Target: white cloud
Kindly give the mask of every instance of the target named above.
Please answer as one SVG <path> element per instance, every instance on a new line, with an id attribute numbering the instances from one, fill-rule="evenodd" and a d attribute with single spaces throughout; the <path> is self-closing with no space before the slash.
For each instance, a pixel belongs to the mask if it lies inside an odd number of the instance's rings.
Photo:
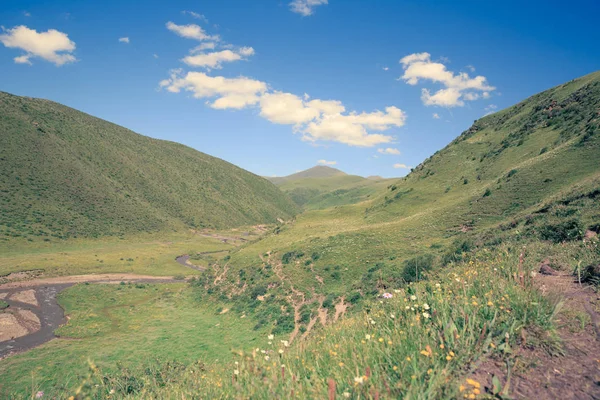
<path id="1" fill-rule="evenodd" d="M 381 148 L 376 151 L 381 154 L 396 155 L 400 155 L 401 153 L 398 149 L 394 148 Z"/>
<path id="2" fill-rule="evenodd" d="M 317 163 L 319 165 L 327 165 L 331 166 L 332 165 L 336 165 L 337 163 L 337 161 L 329 161 L 322 159 L 320 160 L 318 160 Z"/>
<path id="3" fill-rule="evenodd" d="M 498 106 L 494 104 L 489 104 L 489 105 L 484 108 L 484 110 L 487 112 L 483 115 L 486 116 L 492 114 L 497 110 Z"/>
<path id="4" fill-rule="evenodd" d="M 383 67 L 384 72 L 385 71 L 388 71 L 389 69 L 389 67 Z"/>
<path id="5" fill-rule="evenodd" d="M 238 61 L 244 59 L 244 57 L 250 56 L 254 54 L 254 49 L 250 47 L 244 47 L 236 51 L 226 50 L 216 52 L 196 54 L 197 55 L 189 55 L 182 59 L 183 62 L 190 66 L 220 69 L 222 63 Z"/>
<path id="6" fill-rule="evenodd" d="M 179 70 L 173 70 L 170 77 L 160 82 L 160 86 L 165 88 L 171 92 L 178 93 L 182 90 L 191 92 L 195 98 L 201 98 L 216 99 L 208 103 L 210 107 L 217 109 L 225 109 L 230 108 L 237 109 L 241 109 L 259 102 L 259 96 L 267 90 L 267 85 L 263 82 L 251 79 L 243 76 L 236 78 L 212 77 L 200 72 L 189 72 L 185 75 Z"/>
<path id="7" fill-rule="evenodd" d="M 437 113 L 433 113 L 432 117 L 435 119 L 440 119 L 440 115 Z"/>
<path id="8" fill-rule="evenodd" d="M 31 13 L 27 11 L 24 11 L 23 14 L 25 17 L 30 17 L 31 15 Z"/>
<path id="9" fill-rule="evenodd" d="M 424 104 L 429 106 L 431 105 L 447 107 L 463 106 L 465 101 L 472 101 L 483 97 L 485 98 L 489 97 L 489 92 L 495 90 L 495 87 L 491 86 L 487 83 L 487 79 L 483 76 L 478 76 L 471 78 L 468 74 L 463 72 L 456 74 L 448 70 L 445 65 L 439 62 L 432 62 L 430 53 L 415 53 L 404 57 L 400 61 L 404 69 L 404 75 L 400 78 L 410 85 L 416 85 L 422 80 L 427 80 L 440 84 L 444 87 L 433 93 L 428 89 L 423 88 L 421 98 Z"/>
<path id="10" fill-rule="evenodd" d="M 260 110 L 260 116 L 273 123 L 293 126 L 295 132 L 300 133 L 303 140 L 314 144 L 319 141 L 331 141 L 353 146 L 368 147 L 391 142 L 394 137 L 381 133 L 372 133 L 371 131 L 382 132 L 394 127 L 404 126 L 406 116 L 403 111 L 393 106 L 385 108 L 385 112 L 377 110 L 369 113 L 347 112 L 342 103 L 336 100 L 309 99 L 307 95 L 300 97 L 290 93 L 269 91 L 266 83 L 245 77 L 227 78 L 220 76 L 212 77 L 200 72 L 189 72 L 185 74 L 180 70 L 174 70 L 169 78 L 160 82 L 160 86 L 171 92 L 178 93 L 182 91 L 191 92 L 196 99 L 213 99 L 206 104 L 216 109 L 240 109 L 257 105 Z"/>
<path id="11" fill-rule="evenodd" d="M 167 29 L 168 29 L 180 36 L 185 38 L 192 39 L 200 41 L 214 41 L 219 40 L 219 35 L 208 35 L 203 29 L 203 28 L 195 24 L 183 25 L 178 25 L 170 21 L 166 25 Z"/>
<path id="12" fill-rule="evenodd" d="M 3 28 L 4 33 L 0 35 L 0 41 L 5 46 L 11 48 L 16 48 L 24 50 L 26 54 L 19 56 L 14 59 L 15 63 L 31 64 L 31 58 L 39 57 L 58 66 L 68 63 L 78 61 L 72 53 L 76 46 L 74 42 L 69 39 L 67 34 L 51 29 L 45 32 L 39 32 L 22 25 L 8 30 Z"/>
<path id="13" fill-rule="evenodd" d="M 130 41 L 129 37 L 122 37 L 117 40 L 120 42 L 129 44 L 130 42 Z"/>
<path id="14" fill-rule="evenodd" d="M 202 21 L 206 23 L 208 23 L 209 22 L 207 18 L 202 14 L 191 11 L 182 11 L 182 14 L 186 15 L 190 15 L 191 17 Z"/>
<path id="15" fill-rule="evenodd" d="M 156 54 L 153 54 L 153 56 L 156 60 L 157 59 L 160 57 Z"/>
<path id="16" fill-rule="evenodd" d="M 309 16 L 313 14 L 314 10 L 317 6 L 324 5 L 328 4 L 328 0 L 293 0 L 289 4 L 291 11 L 300 14 L 304 16 Z"/>
<path id="17" fill-rule="evenodd" d="M 412 167 L 406 165 L 401 163 L 397 163 L 393 165 L 394 168 L 399 169 L 412 169 Z"/>
<path id="18" fill-rule="evenodd" d="M 201 52 L 205 50 L 211 50 L 215 49 L 216 45 L 214 42 L 204 42 L 192 49 L 190 52 L 193 53 Z"/>
<path id="19" fill-rule="evenodd" d="M 476 71 L 475 67 L 471 65 L 467 65 L 466 67 L 469 71 L 470 69 L 470 72 L 474 73 Z"/>
<path id="20" fill-rule="evenodd" d="M 370 147 L 380 144 L 392 142 L 393 137 L 379 133 L 369 133 L 368 129 L 378 131 L 386 131 L 394 126 L 399 127 L 403 126 L 405 121 L 405 115 L 403 111 L 393 106 L 390 107 L 386 107 L 385 112 L 379 111 L 357 114 L 355 111 L 348 114 L 323 114 L 322 117 L 310 123 L 302 130 L 303 136 L 303 140 L 311 142 L 322 141 L 333 141 L 347 144 L 351 146 Z"/>

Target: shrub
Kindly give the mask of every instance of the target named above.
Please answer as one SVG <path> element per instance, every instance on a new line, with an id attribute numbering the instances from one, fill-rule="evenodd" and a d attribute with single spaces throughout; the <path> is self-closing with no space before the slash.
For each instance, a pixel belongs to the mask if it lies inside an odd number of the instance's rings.
<path id="1" fill-rule="evenodd" d="M 489 188 L 487 189 L 486 190 L 483 195 L 483 197 L 487 197 L 491 195 L 492 193 L 490 189 Z"/>
<path id="2" fill-rule="evenodd" d="M 423 254 L 408 260 L 404 262 L 402 278 L 407 282 L 414 282 L 425 279 L 426 274 L 431 268 L 433 264 L 434 258 L 431 254 Z"/>
<path id="3" fill-rule="evenodd" d="M 539 230 L 540 239 L 551 241 L 555 243 L 560 243 L 568 241 L 580 240 L 583 236 L 583 227 L 579 219 L 572 219 L 555 224 L 547 224 L 542 226 Z"/>
<path id="4" fill-rule="evenodd" d="M 452 262 L 456 262 L 460 261 L 464 259 L 464 254 L 468 253 L 474 249 L 475 245 L 471 239 L 466 239 L 462 240 L 457 238 L 452 245 L 444 255 L 442 258 L 442 264 L 446 265 Z"/>

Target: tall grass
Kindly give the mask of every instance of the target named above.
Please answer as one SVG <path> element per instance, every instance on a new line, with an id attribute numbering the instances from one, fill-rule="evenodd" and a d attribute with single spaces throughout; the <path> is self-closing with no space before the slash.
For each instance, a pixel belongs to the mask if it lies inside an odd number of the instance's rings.
<path id="1" fill-rule="evenodd" d="M 241 398 L 405 398 L 418 399 L 466 397 L 477 398 L 483 390 L 480 383 L 466 378 L 475 361 L 484 356 L 509 356 L 523 329 L 533 332 L 546 332 L 543 337 L 532 337 L 533 341 L 542 341 L 551 346 L 558 345 L 552 334 L 554 306 L 534 288 L 535 274 L 524 266 L 518 251 L 483 251 L 468 260 L 448 268 L 431 279 L 393 290 L 364 307 L 360 313 L 314 333 L 307 341 L 296 343 L 289 347 L 284 337 L 266 336 L 262 344 L 251 351 L 239 352 L 230 365 L 206 365 L 201 362 L 185 365 L 171 362 L 154 364 L 134 371 L 123 370 L 117 374 L 106 375 L 92 366 L 89 377 L 74 393 L 57 393 L 58 397 L 91 398 Z"/>

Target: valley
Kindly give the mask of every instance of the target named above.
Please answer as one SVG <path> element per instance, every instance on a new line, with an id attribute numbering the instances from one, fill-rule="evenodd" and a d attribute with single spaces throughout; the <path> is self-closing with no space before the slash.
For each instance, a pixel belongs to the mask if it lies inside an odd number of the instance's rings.
<path id="1" fill-rule="evenodd" d="M 402 178 L 364 178 L 323 166 L 268 180 L 184 146 L 152 139 L 52 102 L 4 94 L 0 95 L 2 183 L 0 266 L 0 397 L 23 399 L 41 394 L 51 398 L 193 398 L 199 393 L 205 398 L 529 398 L 542 385 L 541 398 L 597 398 L 599 366 L 591 362 L 598 349 L 600 234 L 600 71 L 550 89 L 481 119 Z M 180 166 L 170 160 L 182 152 L 190 162 Z M 567 383 L 580 378 L 579 387 Z"/>

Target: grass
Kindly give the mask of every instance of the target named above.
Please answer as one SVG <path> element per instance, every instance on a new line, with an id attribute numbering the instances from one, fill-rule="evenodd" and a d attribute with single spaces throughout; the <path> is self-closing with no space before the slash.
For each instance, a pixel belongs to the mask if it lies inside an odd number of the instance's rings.
<path id="1" fill-rule="evenodd" d="M 224 161 L 179 144 L 150 138 L 51 101 L 15 96 L 0 91 L 0 181 L 0 240 L 11 242 L 15 238 L 37 242 L 47 240 L 87 237 L 116 236 L 144 232 L 184 232 L 189 228 L 229 228 L 234 226 L 276 222 L 278 218 L 288 219 L 298 211 L 296 205 L 271 183 L 264 179 Z"/>
<path id="2" fill-rule="evenodd" d="M 223 243 L 219 240 L 191 233 L 185 234 L 173 234 L 167 235 L 161 234 L 135 235 L 124 239 L 107 237 L 96 239 L 74 239 L 52 243 L 36 243 L 22 242 L 9 245 L 11 246 L 0 245 L 0 276 L 15 272 L 33 270 L 42 270 L 45 276 L 55 276 L 97 273 L 127 273 L 148 275 L 171 276 L 180 274 L 194 275 L 200 272 L 181 266 L 175 262 L 175 257 L 184 254 L 192 254 L 199 249 L 203 251 L 225 251 L 235 248 L 230 244 Z"/>
<path id="3" fill-rule="evenodd" d="M 62 339 L 57 339 L 25 353 L 10 357 L 0 363 L 0 397 L 8 398 L 29 393 L 32 387 L 36 391 L 74 390 L 87 372 L 88 359 L 93 359 L 97 365 L 107 372 L 116 373 L 121 365 L 134 369 L 157 360 L 174 360 L 187 364 L 201 360 L 206 363 L 225 362 L 232 359 L 231 349 L 250 349 L 257 345 L 264 332 L 252 330 L 252 321 L 231 313 L 217 314 L 222 304 L 196 300 L 193 292 L 186 284 L 90 285 L 81 284 L 68 289 L 60 294 L 60 302 L 70 317 L 69 323 L 56 332 Z"/>
<path id="4" fill-rule="evenodd" d="M 518 344 L 523 330 L 528 331 L 528 345 L 559 349 L 560 344 L 553 333 L 555 328 L 552 320 L 556 306 L 534 289 L 527 267 L 519 262 L 519 253 L 504 247 L 495 251 L 483 250 L 466 260 L 430 277 L 428 281 L 387 289 L 388 297 L 364 304 L 362 311 L 343 321 L 315 332 L 309 341 L 287 347 L 284 336 L 267 337 L 264 332 L 249 350 L 240 348 L 236 357 L 216 364 L 149 363 L 141 367 L 114 372 L 92 360 L 92 369 L 80 380 L 80 395 L 101 399 L 109 395 L 130 398 L 188 398 L 200 395 L 207 398 L 401 398 L 427 399 L 432 398 L 478 398 L 483 391 L 481 384 L 467 377 L 476 360 L 492 356 L 510 362 L 514 346 Z M 57 395 L 66 397 L 76 391 L 58 390 Z"/>
<path id="5" fill-rule="evenodd" d="M 9 304 L 6 302 L 2 300 L 0 300 L 0 310 L 3 310 L 9 307 Z"/>

